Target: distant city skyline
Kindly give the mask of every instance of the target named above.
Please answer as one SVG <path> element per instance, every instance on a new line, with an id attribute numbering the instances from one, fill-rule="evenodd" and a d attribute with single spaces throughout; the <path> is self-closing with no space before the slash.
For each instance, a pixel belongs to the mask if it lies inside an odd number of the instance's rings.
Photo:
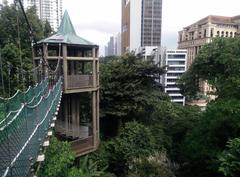
<path id="1" fill-rule="evenodd" d="M 110 37 L 111 36 L 116 34 L 121 31 L 121 0 L 87 0 L 89 1 L 81 0 L 63 0 L 63 13 L 66 8 L 72 20 L 72 21 L 78 35 L 101 46 L 100 55 L 104 55 L 104 45 L 106 45 Z M 162 46 L 175 49 L 177 46 L 177 40 L 178 32 L 184 27 L 195 22 L 200 19 L 210 15 L 234 16 L 240 14 L 239 8 L 240 4 L 240 0 L 229 0 L 224 3 L 217 0 L 203 0 L 199 1 L 185 0 L 177 1 L 179 0 L 163 0 L 162 35 Z M 12 2 L 12 0 L 7 1 Z"/>

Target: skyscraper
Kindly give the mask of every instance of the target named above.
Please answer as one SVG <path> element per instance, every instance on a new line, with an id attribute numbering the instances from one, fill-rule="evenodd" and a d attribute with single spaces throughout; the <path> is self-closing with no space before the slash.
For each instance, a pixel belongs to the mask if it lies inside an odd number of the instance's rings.
<path id="1" fill-rule="evenodd" d="M 56 31 L 58 29 L 62 15 L 62 0 L 22 0 L 23 2 L 24 8 L 26 9 L 31 7 L 34 6 L 36 7 L 37 14 L 41 20 L 45 21 L 47 20 L 50 24 L 52 28 Z"/>
<path id="2" fill-rule="evenodd" d="M 105 56 L 120 56 L 121 54 L 121 33 L 117 33 L 116 35 L 110 37 L 109 41 L 107 45 L 106 47 L 105 45 Z"/>
<path id="3" fill-rule="evenodd" d="M 165 73 L 163 78 L 164 88 L 165 93 L 167 93 L 170 97 L 172 102 L 178 103 L 184 105 L 185 105 L 185 98 L 180 92 L 180 90 L 176 84 L 178 80 L 183 74 L 186 70 L 187 50 L 167 50 L 164 56 L 163 57 L 163 66 L 167 66 L 166 70 L 168 71 Z"/>
<path id="4" fill-rule="evenodd" d="M 122 0 L 122 53 L 138 50 L 139 47 L 156 46 L 161 46 L 161 35 L 162 13 L 162 0 Z"/>

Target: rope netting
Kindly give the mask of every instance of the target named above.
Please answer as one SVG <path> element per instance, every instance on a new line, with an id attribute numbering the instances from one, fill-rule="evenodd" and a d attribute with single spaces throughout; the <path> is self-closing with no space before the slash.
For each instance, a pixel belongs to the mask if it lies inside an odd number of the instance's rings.
<path id="1" fill-rule="evenodd" d="M 6 118 L 1 121 L 0 126 L 0 176 L 5 177 L 25 177 L 29 175 L 29 172 L 32 166 L 36 162 L 36 158 L 39 153 L 44 141 L 47 137 L 47 133 L 61 98 L 62 91 L 62 81 L 61 77 L 52 88 L 47 86 L 49 81 L 45 80 L 41 83 L 33 88 L 29 88 L 26 92 L 22 92 L 18 91 L 12 98 L 5 99 L 1 99 L 1 110 L 6 104 L 9 108 L 8 113 Z"/>
<path id="2" fill-rule="evenodd" d="M 47 91 L 48 87 L 48 81 L 46 78 L 45 80 L 33 87 L 30 86 L 25 92 L 21 92 L 19 89 L 12 97 L 8 98 L 1 98 L 0 96 L 0 124 L 4 121 L 8 121 L 11 117 L 15 115 L 16 113 L 20 108 L 22 103 L 24 103 L 28 104 L 36 100 L 36 97 L 42 95 Z"/>

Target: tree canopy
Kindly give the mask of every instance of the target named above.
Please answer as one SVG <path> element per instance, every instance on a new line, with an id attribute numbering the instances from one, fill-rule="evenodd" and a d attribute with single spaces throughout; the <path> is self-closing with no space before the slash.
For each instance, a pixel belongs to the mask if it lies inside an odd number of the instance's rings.
<path id="1" fill-rule="evenodd" d="M 240 91 L 240 69 L 239 71 L 240 65 L 240 38 L 215 38 L 212 42 L 207 44 L 203 46 L 193 63 L 190 67 L 188 71 L 184 74 L 179 83 L 182 88 L 182 90 L 186 95 L 191 96 L 195 95 L 199 90 L 198 84 L 200 80 L 205 81 L 212 85 L 215 90 L 213 94 L 217 95 L 219 99 L 220 98 L 240 98 L 240 94 L 238 94 Z"/>

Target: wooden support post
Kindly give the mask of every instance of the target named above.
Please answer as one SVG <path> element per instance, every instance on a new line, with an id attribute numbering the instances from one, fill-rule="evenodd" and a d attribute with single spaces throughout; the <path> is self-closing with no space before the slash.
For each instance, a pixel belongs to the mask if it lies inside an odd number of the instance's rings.
<path id="1" fill-rule="evenodd" d="M 98 135 L 97 133 L 97 140 L 99 144 L 100 136 L 100 121 L 99 123 L 100 119 L 99 121 L 100 113 L 99 103 L 100 101 L 100 94 L 98 89 L 97 91 L 97 101 L 96 99 L 97 103 L 96 101 L 97 113 L 96 119 L 97 123 L 97 131 Z"/>
<path id="2" fill-rule="evenodd" d="M 44 42 L 43 46 L 43 50 L 44 54 L 43 52 L 44 60 L 44 77 L 45 79 L 48 75 L 48 70 L 47 66 L 48 60 L 48 44 L 45 44 Z"/>
<path id="3" fill-rule="evenodd" d="M 63 45 L 63 67 L 64 81 L 64 91 L 68 90 L 67 89 L 67 87 L 68 83 L 67 85 L 68 80 L 67 79 L 68 72 L 68 68 L 67 64 L 68 66 L 67 59 L 67 46 L 65 45 Z"/>
<path id="4" fill-rule="evenodd" d="M 93 69 L 92 67 L 93 71 L 93 87 L 95 88 L 97 84 L 96 79 L 97 79 L 96 74 L 97 74 L 96 71 L 97 70 L 96 67 L 96 48 L 94 48 L 92 49 L 93 61 Z"/>
<path id="5" fill-rule="evenodd" d="M 68 121 L 69 123 L 68 117 L 69 113 L 68 112 L 68 104 L 70 104 L 69 101 L 69 97 L 68 99 L 69 95 L 66 95 L 66 98 L 65 96 L 63 101 L 64 105 L 63 103 L 64 109 L 64 117 L 65 127 L 66 134 L 67 136 L 69 130 Z"/>
<path id="6" fill-rule="evenodd" d="M 78 102 L 76 103 L 77 107 L 76 112 L 76 117 L 77 121 L 76 122 L 77 132 L 76 132 L 78 137 L 80 137 L 80 116 L 79 118 L 80 112 L 80 103 L 79 94 L 76 100 Z"/>
<path id="7" fill-rule="evenodd" d="M 38 72 L 35 70 L 36 66 L 35 57 L 36 57 L 35 48 L 36 47 L 37 49 L 37 44 L 35 47 L 34 45 L 32 42 L 32 56 L 33 62 L 32 60 L 33 64 L 33 69 L 34 67 L 33 74 L 33 79 L 35 83 L 39 82 L 37 80 L 37 76 Z"/>
<path id="8" fill-rule="evenodd" d="M 97 62 L 97 86 L 98 88 L 100 84 L 99 83 L 100 72 L 99 67 L 99 60 L 95 61 Z"/>
<path id="9" fill-rule="evenodd" d="M 72 98 L 71 96 L 71 100 L 72 104 L 70 105 L 72 105 L 71 112 L 71 125 L 72 133 L 72 137 L 75 138 L 76 134 L 75 130 L 76 124 L 76 99 L 74 95 Z"/>
<path id="10" fill-rule="evenodd" d="M 93 144 L 95 149 L 97 146 L 97 140 L 96 133 L 97 123 L 97 119 L 96 121 L 97 116 L 96 113 L 97 115 L 96 100 L 96 92 L 94 92 L 96 91 L 92 92 L 92 117 L 93 121 L 92 119 L 93 125 Z"/>

